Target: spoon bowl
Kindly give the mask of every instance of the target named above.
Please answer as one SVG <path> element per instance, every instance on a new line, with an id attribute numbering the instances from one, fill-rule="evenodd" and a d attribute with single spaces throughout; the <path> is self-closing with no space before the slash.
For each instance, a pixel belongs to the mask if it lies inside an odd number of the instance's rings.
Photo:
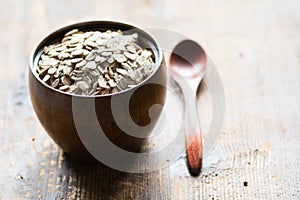
<path id="1" fill-rule="evenodd" d="M 194 41 L 190 40 L 185 40 L 177 44 L 172 53 L 170 59 L 170 67 L 176 72 L 182 76 L 188 79 L 192 78 L 203 77 L 205 69 L 206 69 L 207 58 L 206 54 L 204 50 L 199 44 Z"/>

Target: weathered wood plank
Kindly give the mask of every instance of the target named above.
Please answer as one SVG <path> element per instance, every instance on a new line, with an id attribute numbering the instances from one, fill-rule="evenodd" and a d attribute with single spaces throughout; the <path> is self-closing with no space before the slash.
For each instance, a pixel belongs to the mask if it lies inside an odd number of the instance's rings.
<path id="1" fill-rule="evenodd" d="M 118 0 L 113 2 L 108 0 L 94 1 L 42 1 L 36 0 L 24 1 L 18 0 L 14 1 L 0 0 L 0 22 L 2 29 L 0 54 L 1 58 L 0 81 L 0 200 L 13 199 L 300 199 L 299 165 L 300 141 L 299 117 L 300 105 L 300 73 L 299 69 L 300 41 L 299 36 L 300 28 L 299 1 L 254 1 L 244 2 L 235 0 L 214 2 L 193 0 L 187 1 L 180 0 L 175 2 L 170 0 L 156 1 L 130 1 Z M 146 27 L 153 26 L 174 29 L 200 42 L 215 63 L 223 80 L 226 96 L 226 118 L 222 133 L 213 151 L 205 158 L 202 175 L 197 178 L 190 177 L 186 169 L 184 158 L 179 159 L 169 167 L 156 172 L 144 174 L 129 174 L 111 169 L 103 165 L 93 166 L 77 166 L 69 161 L 47 135 L 36 119 L 31 106 L 27 90 L 27 68 L 29 54 L 35 43 L 48 32 L 71 22 L 86 19 L 98 19 L 103 17 L 127 20 Z M 209 129 L 211 106 L 206 88 L 199 100 L 199 105 L 204 133 Z"/>

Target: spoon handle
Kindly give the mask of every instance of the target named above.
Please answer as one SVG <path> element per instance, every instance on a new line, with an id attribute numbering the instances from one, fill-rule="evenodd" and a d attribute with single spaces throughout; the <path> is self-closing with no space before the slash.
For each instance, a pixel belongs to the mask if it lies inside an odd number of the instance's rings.
<path id="1" fill-rule="evenodd" d="M 189 96 L 185 95 L 185 107 L 186 105 L 185 112 L 184 122 L 185 130 L 185 137 L 186 149 L 188 165 L 191 175 L 197 176 L 200 173 L 202 164 L 202 136 L 200 127 L 199 123 L 199 119 L 198 115 L 196 102 L 194 97 Z"/>
<path id="2" fill-rule="evenodd" d="M 171 70 L 172 76 L 175 80 L 180 86 L 182 90 L 184 98 L 185 107 L 184 112 L 184 122 L 185 140 L 187 157 L 188 167 L 191 175 L 196 176 L 200 174 L 202 163 L 202 136 L 200 127 L 199 122 L 199 118 L 197 108 L 195 92 L 192 89 L 187 81 L 175 72 L 176 71 Z"/>

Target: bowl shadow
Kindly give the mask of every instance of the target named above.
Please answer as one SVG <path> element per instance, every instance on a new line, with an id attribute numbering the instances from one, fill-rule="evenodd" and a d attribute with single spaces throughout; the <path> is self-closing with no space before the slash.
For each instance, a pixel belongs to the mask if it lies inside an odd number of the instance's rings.
<path id="1" fill-rule="evenodd" d="M 100 163 L 95 164 L 74 162 L 68 155 L 62 154 L 61 158 L 62 160 L 62 168 L 58 176 L 66 176 L 67 178 L 60 183 L 61 189 L 61 193 L 57 195 L 58 198 L 63 199 L 71 198 L 72 199 L 154 199 L 163 194 L 165 185 L 161 181 L 161 174 L 162 170 L 155 172 L 141 174 L 121 172 L 106 166 Z"/>

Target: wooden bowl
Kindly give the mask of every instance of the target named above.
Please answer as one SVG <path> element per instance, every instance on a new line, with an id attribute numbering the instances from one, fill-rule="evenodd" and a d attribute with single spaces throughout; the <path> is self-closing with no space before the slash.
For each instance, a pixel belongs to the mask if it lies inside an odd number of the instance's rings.
<path id="1" fill-rule="evenodd" d="M 29 84 L 30 95 L 33 107 L 40 122 L 49 135 L 62 150 L 73 158 L 84 161 L 91 160 L 92 156 L 82 142 L 78 134 L 78 121 L 76 124 L 74 117 L 75 115 L 74 110 L 83 109 L 85 105 L 92 101 L 94 105 L 97 118 L 97 122 L 91 123 L 89 111 L 80 113 L 80 130 L 91 131 L 99 124 L 109 140 L 119 147 L 127 151 L 138 152 L 146 138 L 135 137 L 122 130 L 115 119 L 112 109 L 112 99 L 117 97 L 119 104 L 114 103 L 115 108 L 119 110 L 118 116 L 125 119 L 123 124 L 127 124 L 126 120 L 130 119 L 134 121 L 137 126 L 147 127 L 142 129 L 141 136 L 146 136 L 150 134 L 155 124 L 159 117 L 160 112 L 156 112 L 149 118 L 149 110 L 153 105 L 158 104 L 163 105 L 165 101 L 166 91 L 166 72 L 163 53 L 154 38 L 143 29 L 136 26 L 125 23 L 113 21 L 90 21 L 73 24 L 64 27 L 48 35 L 34 48 L 30 57 Z M 85 31 L 97 30 L 101 31 L 114 30 L 128 31 L 133 30 L 139 34 L 139 44 L 144 48 L 148 48 L 153 52 L 155 60 L 156 67 L 151 75 L 138 85 L 136 87 L 113 94 L 93 96 L 72 95 L 53 88 L 41 81 L 36 71 L 36 66 L 44 47 L 62 39 L 65 33 L 76 28 Z M 129 101 L 128 105 L 121 103 Z M 101 140 L 98 144 L 101 145 Z"/>

